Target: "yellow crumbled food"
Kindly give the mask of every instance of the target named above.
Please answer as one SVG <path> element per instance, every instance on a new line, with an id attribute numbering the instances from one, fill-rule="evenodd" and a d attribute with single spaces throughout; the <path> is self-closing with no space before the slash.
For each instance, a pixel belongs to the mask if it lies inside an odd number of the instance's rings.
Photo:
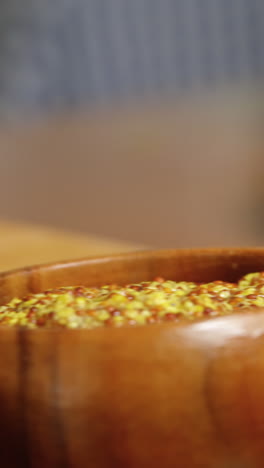
<path id="1" fill-rule="evenodd" d="M 199 284 L 192 282 L 177 282 L 160 278 L 152 281 L 124 286 L 108 285 L 98 288 L 88 288 L 83 286 L 63 287 L 36 294 L 32 294 L 22 299 L 15 298 L 5 305 L 0 307 L 0 325 L 19 326 L 30 328 L 37 328 L 58 327 L 75 329 L 80 328 L 90 329 L 107 326 L 142 325 L 185 319 L 190 320 L 207 317 L 230 314 L 234 311 L 252 307 L 259 308 L 264 306 L 264 272 L 251 273 L 243 277 L 236 284 L 219 281 L 203 284 Z"/>

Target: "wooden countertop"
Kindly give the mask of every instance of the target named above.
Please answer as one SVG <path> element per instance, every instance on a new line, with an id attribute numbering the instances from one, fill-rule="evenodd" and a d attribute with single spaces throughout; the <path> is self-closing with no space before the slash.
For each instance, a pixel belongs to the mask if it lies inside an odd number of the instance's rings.
<path id="1" fill-rule="evenodd" d="M 108 254 L 129 251 L 139 249 L 135 245 L 88 235 L 81 235 L 37 226 L 4 221 L 0 221 L 0 270 L 2 271 L 33 264 L 43 263 L 87 256 L 92 256 Z"/>

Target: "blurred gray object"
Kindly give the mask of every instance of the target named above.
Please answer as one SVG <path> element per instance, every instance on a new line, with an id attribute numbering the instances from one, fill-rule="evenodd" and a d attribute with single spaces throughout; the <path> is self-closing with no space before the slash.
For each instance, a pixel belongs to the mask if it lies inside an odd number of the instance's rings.
<path id="1" fill-rule="evenodd" d="M 0 117 L 5 118 L 41 112 L 69 110 L 154 94 L 185 92 L 232 82 L 244 82 L 261 79 L 264 69 L 264 0 L 22 0 L 2 0 L 0 4 Z"/>

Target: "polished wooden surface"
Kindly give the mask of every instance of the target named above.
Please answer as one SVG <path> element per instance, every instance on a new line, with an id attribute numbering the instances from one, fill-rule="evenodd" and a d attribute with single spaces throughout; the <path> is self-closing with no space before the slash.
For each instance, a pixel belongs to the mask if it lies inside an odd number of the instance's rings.
<path id="1" fill-rule="evenodd" d="M 43 468 L 49 467 L 100 468 L 173 468 L 177 467 L 200 468 L 262 468 L 264 456 L 264 312 L 246 312 L 232 316 L 179 325 L 174 324 L 92 330 L 33 330 L 1 329 L 0 334 L 0 458 L 1 466 Z M 216 279 L 234 280 L 245 273 L 264 269 L 264 250 L 230 250 L 224 251 L 173 251 L 137 253 L 124 256 L 30 268 L 0 276 L 0 295 L 2 299 L 63 284 L 97 284 L 115 281 L 125 282 L 149 279 L 158 274 L 177 279 L 208 281 Z"/>
<path id="2" fill-rule="evenodd" d="M 217 279 L 229 281 L 235 281 L 248 272 L 259 271 L 264 271 L 264 249 L 253 248 L 249 249 L 200 249 L 160 250 L 156 251 L 146 250 L 128 253 L 77 260 L 51 263 L 46 265 L 27 266 L 24 268 L 9 272 L 0 273 L 0 305 L 16 296 L 21 297 L 30 292 L 39 292 L 50 288 L 75 285 L 96 286 L 112 283 L 119 284 L 127 284 L 140 281 L 151 280 L 157 276 L 161 276 L 179 281 L 186 281 L 207 282 Z"/>
<path id="3" fill-rule="evenodd" d="M 92 235 L 80 235 L 75 233 L 38 226 L 39 225 L 2 221 L 0 223 L 0 271 L 8 270 L 34 264 L 52 262 L 87 256 L 94 256 L 135 250 L 140 248 L 134 244 L 116 241 L 98 236 Z"/>

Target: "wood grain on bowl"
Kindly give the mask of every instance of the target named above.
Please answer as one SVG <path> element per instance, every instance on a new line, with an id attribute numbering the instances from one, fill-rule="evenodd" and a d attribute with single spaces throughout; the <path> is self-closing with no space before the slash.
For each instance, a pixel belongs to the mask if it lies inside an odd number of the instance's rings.
<path id="1" fill-rule="evenodd" d="M 75 285 L 96 286 L 113 283 L 122 284 L 151 280 L 158 276 L 179 281 L 207 282 L 218 279 L 228 281 L 236 281 L 246 273 L 264 270 L 264 247 L 248 249 L 184 249 L 145 251 L 103 257 L 79 259 L 80 260 L 53 263 L 46 265 L 28 267 L 0 274 L 0 304 L 4 304 L 14 297 L 22 297 L 29 293 L 39 292 L 50 288 Z"/>
<path id="2" fill-rule="evenodd" d="M 215 468 L 263 468 L 264 451 L 264 312 L 257 311 L 182 325 L 169 324 L 117 329 L 83 330 L 28 330 L 5 328 L 0 329 L 0 465 L 11 467 L 140 468 L 210 467 Z M 264 270 L 264 249 L 167 251 L 137 253 L 104 259 L 90 260 L 30 268 L 0 275 L 1 301 L 51 287 L 81 283 L 91 285 L 115 282 L 125 283 L 150 279 L 158 275 L 177 280 L 207 281 L 216 279 L 235 280 L 249 272 Z"/>

